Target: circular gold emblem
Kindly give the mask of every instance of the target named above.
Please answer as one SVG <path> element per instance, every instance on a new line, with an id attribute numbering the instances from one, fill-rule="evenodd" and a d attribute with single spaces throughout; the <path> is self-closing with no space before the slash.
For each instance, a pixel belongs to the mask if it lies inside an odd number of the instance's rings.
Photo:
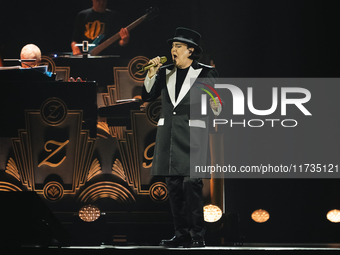
<path id="1" fill-rule="evenodd" d="M 63 187 L 60 183 L 53 181 L 51 181 L 45 185 L 43 192 L 43 194 L 45 198 L 46 199 L 54 202 L 59 200 L 63 197 L 64 193 L 64 191 Z"/>
<path id="2" fill-rule="evenodd" d="M 162 182 L 156 182 L 151 186 L 149 190 L 149 194 L 152 200 L 156 202 L 163 202 L 167 200 L 168 196 L 168 190 L 166 184 Z"/>
<path id="3" fill-rule="evenodd" d="M 67 107 L 66 105 L 61 99 L 57 98 L 51 98 L 46 100 L 43 104 L 41 108 L 41 115 L 43 119 L 47 124 L 55 126 L 61 124 L 65 119 L 67 115 Z"/>
<path id="4" fill-rule="evenodd" d="M 157 125 L 158 121 L 160 116 L 161 108 L 162 105 L 160 100 L 156 100 L 148 104 L 147 107 L 146 111 L 149 121 L 155 125 Z"/>
<path id="5" fill-rule="evenodd" d="M 144 81 L 147 71 L 139 72 L 138 71 L 144 66 L 148 64 L 149 60 L 149 59 L 143 56 L 138 56 L 134 58 L 129 62 L 128 67 L 129 73 L 132 78 L 138 81 Z"/>

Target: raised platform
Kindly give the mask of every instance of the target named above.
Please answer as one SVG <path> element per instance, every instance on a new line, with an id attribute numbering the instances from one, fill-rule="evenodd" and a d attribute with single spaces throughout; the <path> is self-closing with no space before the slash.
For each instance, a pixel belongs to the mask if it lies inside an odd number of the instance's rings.
<path id="1" fill-rule="evenodd" d="M 11 249 L 4 252 L 6 253 L 1 252 L 1 254 L 29 254 L 30 251 L 33 254 L 48 254 L 52 255 L 56 254 L 75 255 L 79 254 L 84 255 L 89 254 L 93 255 L 110 254 L 153 254 L 157 255 L 172 254 L 205 254 L 209 253 L 209 255 L 214 254 L 338 254 L 340 251 L 340 244 L 263 244 L 253 244 L 249 243 L 242 246 L 209 246 L 202 248 L 165 248 L 157 246 L 135 246 L 131 245 L 121 246 L 110 246 L 106 245 L 98 246 L 85 246 L 55 247 L 22 247 L 19 249 Z"/>

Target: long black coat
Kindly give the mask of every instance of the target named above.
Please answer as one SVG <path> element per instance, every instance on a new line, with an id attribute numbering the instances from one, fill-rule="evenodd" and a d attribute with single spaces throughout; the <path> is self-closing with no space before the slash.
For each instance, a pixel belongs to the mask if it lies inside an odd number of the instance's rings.
<path id="1" fill-rule="evenodd" d="M 175 99 L 176 69 L 173 64 L 167 66 L 161 67 L 152 86 L 152 80 L 146 78 L 143 88 L 142 97 L 144 101 L 151 101 L 156 100 L 160 95 L 162 102 L 162 108 L 158 125 L 153 159 L 152 172 L 153 175 L 169 176 L 189 176 L 193 177 L 193 165 L 201 166 L 206 165 L 209 135 L 208 126 L 208 116 L 190 116 L 190 107 L 200 107 L 202 90 L 193 87 L 194 81 L 198 78 L 206 78 L 207 83 L 218 76 L 217 70 L 212 67 L 204 65 L 194 61 L 190 67 L 187 75 L 184 81 L 176 102 Z M 151 86 L 151 91 L 147 92 L 146 86 Z M 192 89 L 196 93 L 189 93 Z M 192 166 L 190 170 L 190 161 Z"/>

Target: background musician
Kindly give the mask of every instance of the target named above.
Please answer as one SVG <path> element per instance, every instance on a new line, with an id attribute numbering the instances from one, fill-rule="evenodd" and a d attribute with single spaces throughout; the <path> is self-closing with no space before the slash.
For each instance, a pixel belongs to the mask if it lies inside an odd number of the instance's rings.
<path id="1" fill-rule="evenodd" d="M 22 49 L 20 54 L 20 58 L 21 60 L 28 59 L 36 59 L 36 61 L 34 62 L 21 62 L 22 67 L 25 68 L 29 68 L 39 66 L 41 61 L 41 52 L 39 47 L 33 44 L 26 44 Z"/>
<path id="2" fill-rule="evenodd" d="M 122 27 L 120 23 L 121 21 L 119 14 L 117 12 L 107 9 L 107 0 L 92 0 L 92 8 L 87 9 L 82 11 L 78 13 L 75 24 L 72 40 L 71 46 L 73 55 L 78 55 L 82 53 L 80 48 L 75 45 L 81 43 L 84 41 L 88 41 L 88 43 L 93 43 L 96 38 L 101 35 L 103 37 L 99 43 L 104 41 L 119 31 L 121 39 L 119 42 L 119 46 L 125 46 L 129 41 L 129 33 L 127 29 Z M 111 46 L 104 53 L 110 51 Z"/>

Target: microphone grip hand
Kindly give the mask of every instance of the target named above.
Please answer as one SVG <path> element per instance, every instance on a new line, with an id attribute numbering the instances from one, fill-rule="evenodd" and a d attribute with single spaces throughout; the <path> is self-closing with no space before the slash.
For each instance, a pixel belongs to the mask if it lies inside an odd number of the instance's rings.
<path id="1" fill-rule="evenodd" d="M 162 59 L 158 56 L 154 58 L 149 61 L 149 64 L 153 64 L 155 66 L 150 67 L 150 69 L 148 71 L 148 77 L 151 78 L 157 73 L 158 69 L 162 66 L 161 60 Z"/>

